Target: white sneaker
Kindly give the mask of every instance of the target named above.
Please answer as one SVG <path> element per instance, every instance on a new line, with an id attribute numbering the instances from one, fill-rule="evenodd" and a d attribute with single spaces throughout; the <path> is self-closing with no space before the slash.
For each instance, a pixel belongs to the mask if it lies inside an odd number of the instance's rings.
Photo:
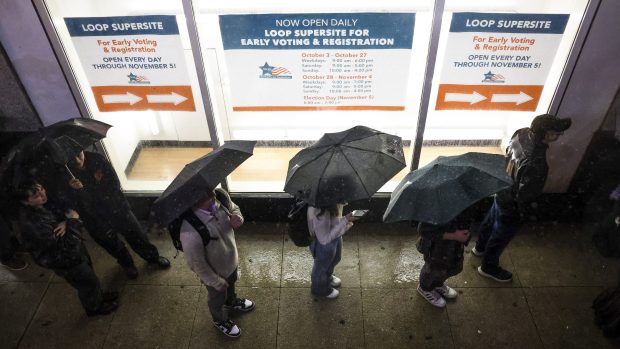
<path id="1" fill-rule="evenodd" d="M 484 251 L 481 251 L 477 250 L 475 246 L 471 249 L 471 253 L 475 256 L 480 257 L 484 256 Z"/>
<path id="2" fill-rule="evenodd" d="M 241 298 L 237 298 L 231 302 L 231 305 L 224 305 L 224 309 L 225 308 L 229 310 L 235 310 L 239 311 L 246 312 L 253 310 L 255 306 L 254 302 L 248 299 Z"/>
<path id="3" fill-rule="evenodd" d="M 458 292 L 452 288 L 446 285 L 443 286 L 435 288 L 435 291 L 440 294 L 443 298 L 448 299 L 454 299 L 458 296 Z"/>
<path id="4" fill-rule="evenodd" d="M 215 327 L 228 337 L 235 338 L 239 337 L 241 332 L 239 328 L 234 322 L 230 320 L 225 320 L 227 321 L 217 322 L 213 322 Z"/>
<path id="5" fill-rule="evenodd" d="M 336 299 L 339 295 L 339 291 L 337 289 L 333 288 L 331 293 L 330 294 L 326 296 L 326 298 L 331 299 Z"/>
<path id="6" fill-rule="evenodd" d="M 341 279 L 333 275 L 332 274 L 330 282 L 330 286 L 334 288 L 338 288 L 340 287 L 342 283 Z"/>
<path id="7" fill-rule="evenodd" d="M 434 290 L 429 292 L 425 291 L 419 286 L 418 285 L 417 290 L 429 303 L 436 307 L 442 308 L 446 306 L 446 302 L 438 292 Z"/>

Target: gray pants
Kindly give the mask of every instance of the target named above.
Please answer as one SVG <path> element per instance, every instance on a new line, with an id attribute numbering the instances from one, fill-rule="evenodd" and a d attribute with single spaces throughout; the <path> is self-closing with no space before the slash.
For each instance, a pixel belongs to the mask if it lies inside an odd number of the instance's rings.
<path id="1" fill-rule="evenodd" d="M 236 299 L 235 284 L 237 280 L 237 270 L 235 270 L 226 280 L 229 286 L 226 290 L 221 292 L 210 286 L 206 286 L 208 293 L 208 306 L 214 322 L 221 322 L 229 319 L 229 315 L 225 305 L 229 305 Z"/>
<path id="2" fill-rule="evenodd" d="M 342 246 L 342 236 L 325 245 L 320 244 L 317 240 L 314 240 L 309 247 L 314 259 L 314 262 L 311 275 L 311 292 L 316 295 L 323 297 L 329 295 L 332 290 L 330 283 L 335 267 L 341 260 Z"/>

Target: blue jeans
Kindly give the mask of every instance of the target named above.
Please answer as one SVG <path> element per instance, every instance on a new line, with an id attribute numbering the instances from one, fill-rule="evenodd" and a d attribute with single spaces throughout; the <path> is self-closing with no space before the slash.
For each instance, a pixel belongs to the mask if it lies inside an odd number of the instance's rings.
<path id="1" fill-rule="evenodd" d="M 326 296 L 330 294 L 332 290 L 330 283 L 335 266 L 340 262 L 342 250 L 342 236 L 324 245 L 320 244 L 317 240 L 314 240 L 309 247 L 314 260 L 311 276 L 311 292 L 318 296 Z"/>
<path id="2" fill-rule="evenodd" d="M 486 270 L 491 270 L 499 266 L 500 255 L 515 235 L 520 226 L 518 217 L 510 217 L 502 214 L 501 208 L 495 199 L 493 204 L 480 226 L 478 239 L 476 243 L 476 250 L 484 252 L 484 256 L 482 262 L 482 268 Z"/>

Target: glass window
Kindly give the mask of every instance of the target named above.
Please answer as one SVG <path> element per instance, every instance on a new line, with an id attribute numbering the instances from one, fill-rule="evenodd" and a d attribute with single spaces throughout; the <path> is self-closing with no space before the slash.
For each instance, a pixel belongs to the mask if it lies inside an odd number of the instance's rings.
<path id="1" fill-rule="evenodd" d="M 412 158 L 427 58 L 431 31 L 434 0 L 421 0 L 404 4 L 401 0 L 336 2 L 324 0 L 292 5 L 282 0 L 269 0 L 258 3 L 247 0 L 216 1 L 206 0 L 185 0 L 194 10 L 201 60 L 196 68 L 182 1 L 153 1 L 37 0 L 44 1 L 90 115 L 113 126 L 103 144 L 126 191 L 162 191 L 185 164 L 209 152 L 213 146 L 231 140 L 258 140 L 255 154 L 228 177 L 229 190 L 240 192 L 282 192 L 290 157 L 328 132 L 338 132 L 359 124 L 403 137 L 408 166 Z M 518 0 L 494 2 L 446 0 L 441 27 L 420 159 L 420 167 L 440 155 L 453 155 L 471 151 L 499 153 L 516 128 L 527 126 L 535 115 L 547 112 L 589 0 Z M 210 100 L 207 114 L 198 82 L 205 78 Z M 409 170 L 409 166 L 379 191 L 390 192 Z"/>
<path id="2" fill-rule="evenodd" d="M 90 0 L 45 0 L 51 18 L 84 99 L 93 118 L 113 125 L 103 143 L 124 189 L 140 191 L 163 190 L 186 163 L 206 153 L 211 149 L 210 138 L 181 1 L 119 0 L 102 1 Z"/>
<path id="3" fill-rule="evenodd" d="M 218 2 L 207 0 L 194 0 L 193 3 L 212 104 L 220 139 L 224 141 L 240 139 L 259 141 L 254 153 L 228 180 L 231 191 L 279 192 L 283 190 L 289 159 L 303 147 L 310 144 L 327 132 L 338 132 L 357 125 L 363 125 L 402 137 L 407 145 L 406 158 L 410 162 L 411 154 L 409 145 L 415 133 L 432 16 L 433 1 L 420 1 L 405 5 L 400 1 L 392 0 L 379 3 L 370 1 L 338 2 L 321 0 L 302 4 L 276 0 L 259 2 L 239 1 Z M 381 191 L 391 191 L 407 170 L 383 187 Z"/>
<path id="4" fill-rule="evenodd" d="M 503 154 L 503 148 L 515 130 L 529 125 L 534 116 L 548 111 L 586 7 L 589 0 L 528 0 L 492 2 L 447 0 L 445 4 L 432 88 L 420 160 L 420 167 L 429 162 L 438 155 L 455 155 L 471 151 L 478 151 Z"/>

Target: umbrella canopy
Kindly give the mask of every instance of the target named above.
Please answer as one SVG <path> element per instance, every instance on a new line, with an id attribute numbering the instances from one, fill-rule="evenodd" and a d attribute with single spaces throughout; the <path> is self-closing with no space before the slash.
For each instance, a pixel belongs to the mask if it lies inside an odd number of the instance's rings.
<path id="1" fill-rule="evenodd" d="M 50 155 L 55 162 L 61 164 L 65 164 L 86 148 L 105 137 L 111 125 L 93 119 L 81 118 L 75 118 L 62 121 L 41 129 L 41 133 L 43 137 L 41 144 L 48 147 Z"/>
<path id="2" fill-rule="evenodd" d="M 92 119 L 76 118 L 59 122 L 40 129 L 24 138 L 7 153 L 0 164 L 0 179 L 3 183 L 15 186 L 17 181 L 29 172 L 32 167 L 48 167 L 57 164 L 64 165 L 81 151 L 105 137 L 111 125 Z"/>
<path id="3" fill-rule="evenodd" d="M 387 209 L 383 217 L 384 222 L 391 222 L 407 220 L 419 221 L 434 224 L 446 224 L 468 207 L 479 200 L 511 186 L 512 180 L 505 171 L 505 158 L 501 155 L 470 152 L 462 155 L 445 157 L 440 156 L 427 165 L 417 170 L 410 172 L 401 182 L 393 192 Z"/>
<path id="4" fill-rule="evenodd" d="M 229 141 L 210 153 L 186 165 L 154 203 L 152 209 L 154 216 L 158 222 L 165 225 L 178 217 L 204 196 L 206 192 L 215 189 L 231 172 L 252 155 L 255 141 Z"/>
<path id="5" fill-rule="evenodd" d="M 328 206 L 336 203 L 370 198 L 385 183 L 406 166 L 403 152 L 402 141 L 400 137 L 388 134 L 363 126 L 357 126 L 350 129 L 336 133 L 327 133 L 311 146 L 303 149 L 290 160 L 284 190 L 289 193 L 313 206 Z"/>

